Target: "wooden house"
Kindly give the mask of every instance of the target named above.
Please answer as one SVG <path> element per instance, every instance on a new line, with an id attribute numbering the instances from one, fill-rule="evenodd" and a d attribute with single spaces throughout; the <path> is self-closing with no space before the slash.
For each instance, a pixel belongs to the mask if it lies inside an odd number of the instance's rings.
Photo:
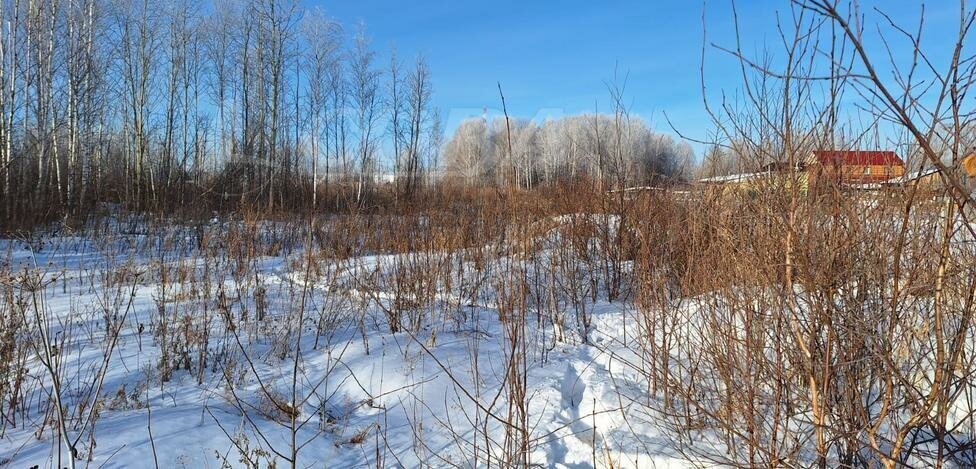
<path id="1" fill-rule="evenodd" d="M 807 160 L 806 167 L 812 178 L 830 178 L 839 183 L 856 185 L 863 184 L 875 184 L 884 182 L 894 178 L 901 177 L 904 173 L 904 163 L 893 151 L 851 151 L 831 150 L 829 151 L 814 151 Z"/>
<path id="2" fill-rule="evenodd" d="M 882 183 L 886 186 L 917 187 L 927 192 L 935 194 L 943 192 L 945 188 L 945 184 L 941 175 L 937 168 L 928 168 L 917 171 L 906 173 L 899 177 L 892 178 Z M 949 168 L 951 170 L 958 167 L 958 171 L 952 171 L 961 178 L 962 185 L 972 190 L 976 189 L 976 154 L 968 156 Z"/>
<path id="3" fill-rule="evenodd" d="M 715 187 L 720 193 L 741 192 L 749 193 L 772 187 L 787 189 L 794 187 L 804 193 L 821 181 L 837 184 L 853 189 L 878 190 L 884 183 L 903 182 L 905 172 L 903 161 L 892 151 L 848 151 L 832 150 L 830 151 L 815 151 L 805 160 L 793 166 L 783 162 L 776 162 L 765 165 L 757 172 L 711 177 L 698 180 L 698 184 L 708 187 Z"/>
<path id="4" fill-rule="evenodd" d="M 976 153 L 975 153 L 968 156 L 962 160 L 961 164 L 963 171 L 967 177 L 972 178 L 976 178 Z"/>

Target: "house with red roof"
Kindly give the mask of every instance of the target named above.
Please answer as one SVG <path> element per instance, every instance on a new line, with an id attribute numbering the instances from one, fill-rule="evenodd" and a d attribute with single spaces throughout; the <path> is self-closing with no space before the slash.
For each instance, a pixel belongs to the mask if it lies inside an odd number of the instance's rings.
<path id="1" fill-rule="evenodd" d="M 865 184 L 880 183 L 896 177 L 901 177 L 904 173 L 904 163 L 893 151 L 859 151 L 830 150 L 826 151 L 814 151 L 807 160 L 806 167 L 812 178 L 831 178 L 838 182 L 848 184 Z"/>

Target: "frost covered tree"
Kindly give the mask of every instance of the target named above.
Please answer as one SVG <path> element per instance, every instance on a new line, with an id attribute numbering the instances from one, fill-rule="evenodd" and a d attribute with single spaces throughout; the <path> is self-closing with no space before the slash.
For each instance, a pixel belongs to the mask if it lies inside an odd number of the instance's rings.
<path id="1" fill-rule="evenodd" d="M 563 180 L 583 177 L 600 178 L 618 174 L 622 184 L 634 184 L 682 176 L 693 158 L 693 150 L 686 143 L 677 143 L 671 136 L 654 132 L 641 119 L 634 117 L 621 120 L 618 133 L 614 133 L 615 124 L 613 115 L 585 114 L 544 121 L 540 126 L 531 121 L 515 119 L 511 121 L 512 143 L 512 156 L 508 157 L 506 127 L 503 119 L 496 119 L 489 124 L 483 119 L 471 119 L 461 123 L 445 147 L 445 168 L 449 174 L 468 182 L 481 184 L 492 183 L 522 187 L 553 184 Z"/>

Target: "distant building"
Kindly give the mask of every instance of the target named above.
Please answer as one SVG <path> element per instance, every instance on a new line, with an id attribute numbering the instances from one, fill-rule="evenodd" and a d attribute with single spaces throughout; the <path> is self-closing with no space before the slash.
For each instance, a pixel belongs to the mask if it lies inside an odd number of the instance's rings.
<path id="1" fill-rule="evenodd" d="M 852 189 L 879 189 L 883 183 L 903 182 L 905 173 L 903 160 L 891 151 L 856 151 L 830 150 L 812 152 L 806 160 L 793 166 L 783 162 L 775 162 L 763 166 L 759 172 L 727 175 L 701 179 L 696 182 L 708 186 L 722 186 L 723 190 L 754 190 L 762 186 L 776 185 L 783 187 L 792 187 L 795 183 L 801 191 L 806 192 L 809 187 L 816 186 L 818 181 L 833 183 Z M 976 157 L 972 165 L 976 167 Z"/>
<path id="2" fill-rule="evenodd" d="M 885 181 L 885 185 L 910 187 L 914 185 L 932 192 L 939 192 L 945 188 L 942 176 L 937 168 L 926 168 L 918 171 L 907 173 L 901 176 Z M 971 191 L 976 189 L 976 154 L 972 154 L 962 159 L 958 164 L 959 171 L 954 173 L 961 177 L 960 183 Z M 949 166 L 951 170 L 955 166 Z"/>
<path id="3" fill-rule="evenodd" d="M 901 177 L 904 173 L 904 163 L 893 151 L 851 151 L 831 150 L 829 151 L 814 151 L 807 160 L 806 166 L 812 177 L 820 178 L 827 177 L 843 184 L 866 184 L 881 183 L 897 177 Z"/>
<path id="4" fill-rule="evenodd" d="M 968 156 L 962 160 L 961 165 L 966 175 L 970 178 L 976 178 L 976 153 L 975 153 Z"/>
<path id="5" fill-rule="evenodd" d="M 890 179 L 883 183 L 884 186 L 895 186 L 909 188 L 917 187 L 921 190 L 931 193 L 935 193 L 943 186 L 940 173 L 937 168 L 928 168 L 903 174 L 902 176 Z"/>
<path id="6" fill-rule="evenodd" d="M 774 163 L 763 166 L 760 172 L 725 175 L 699 179 L 695 183 L 705 186 L 717 187 L 721 193 L 755 191 L 761 188 L 773 186 L 790 187 L 794 183 L 803 192 L 816 185 L 818 180 L 838 184 L 852 190 L 878 190 L 885 187 L 916 187 L 927 194 L 937 194 L 945 188 L 941 173 L 935 168 L 928 168 L 906 173 L 902 160 L 892 151 L 815 151 L 805 162 L 793 168 L 786 163 Z M 964 187 L 976 192 L 976 154 L 971 154 L 954 165 Z"/>
<path id="7" fill-rule="evenodd" d="M 722 194 L 741 193 L 752 194 L 771 187 L 776 187 L 787 189 L 795 186 L 799 192 L 807 192 L 807 173 L 802 171 L 793 171 L 785 170 L 779 171 L 769 170 L 759 172 L 735 174 L 698 179 L 696 183 L 705 187 L 710 187 L 712 191 Z"/>

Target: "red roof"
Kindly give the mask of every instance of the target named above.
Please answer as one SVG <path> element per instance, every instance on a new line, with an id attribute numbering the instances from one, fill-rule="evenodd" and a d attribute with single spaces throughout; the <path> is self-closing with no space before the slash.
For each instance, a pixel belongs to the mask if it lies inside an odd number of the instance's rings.
<path id="1" fill-rule="evenodd" d="M 903 166 L 902 160 L 893 151 L 834 151 L 817 151 L 813 152 L 814 157 L 817 162 L 826 165 L 885 166 Z"/>

